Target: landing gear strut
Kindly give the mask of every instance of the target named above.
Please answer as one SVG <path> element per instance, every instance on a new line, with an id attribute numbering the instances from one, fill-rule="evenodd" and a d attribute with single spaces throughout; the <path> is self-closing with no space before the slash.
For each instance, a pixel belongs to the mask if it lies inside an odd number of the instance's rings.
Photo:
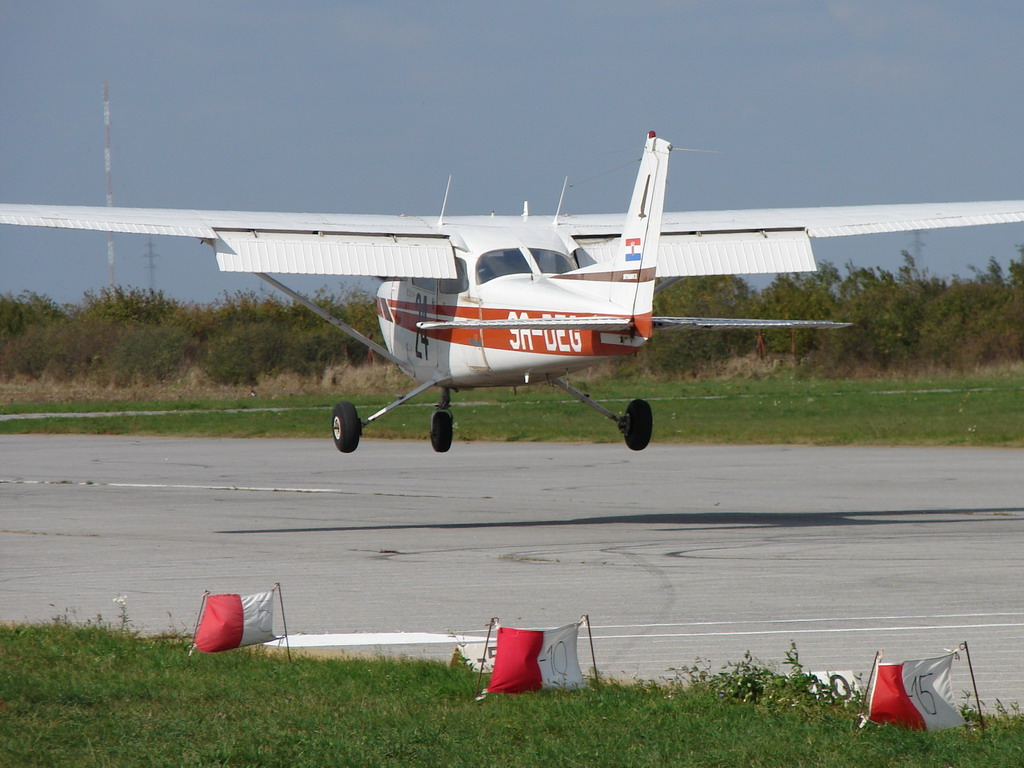
<path id="1" fill-rule="evenodd" d="M 635 399 L 628 404 L 625 414 L 621 417 L 598 403 L 592 400 L 589 395 L 578 390 L 559 378 L 550 378 L 548 383 L 562 389 L 574 397 L 616 423 L 625 440 L 626 444 L 631 450 L 640 451 L 647 447 L 652 436 L 653 424 L 652 412 L 650 406 L 645 400 Z"/>
<path id="2" fill-rule="evenodd" d="M 391 410 L 415 397 L 430 388 L 437 385 L 432 381 L 423 384 L 380 409 L 365 420 L 360 420 L 353 404 L 345 401 L 335 404 L 333 411 L 332 432 L 335 445 L 340 452 L 349 453 L 355 451 L 358 446 L 362 428 Z M 431 445 L 436 452 L 443 453 L 450 449 L 453 439 L 453 420 L 450 410 L 450 388 L 443 386 L 440 401 L 431 415 L 430 428 Z"/>
<path id="3" fill-rule="evenodd" d="M 578 390 L 559 378 L 551 378 L 547 381 L 552 385 L 560 388 L 609 419 L 615 422 L 630 450 L 639 451 L 647 447 L 652 437 L 653 421 L 651 407 L 645 400 L 637 399 L 629 403 L 624 414 L 620 416 L 591 399 L 589 395 Z M 400 405 L 438 384 L 431 380 L 385 406 L 365 420 L 360 420 L 353 404 L 344 400 L 334 405 L 332 429 L 334 441 L 338 450 L 344 453 L 351 453 L 357 449 L 363 427 Z M 441 398 L 431 415 L 430 424 L 430 442 L 435 452 L 444 453 L 450 450 L 453 440 L 453 420 L 450 408 L 450 388 L 441 386 Z"/>

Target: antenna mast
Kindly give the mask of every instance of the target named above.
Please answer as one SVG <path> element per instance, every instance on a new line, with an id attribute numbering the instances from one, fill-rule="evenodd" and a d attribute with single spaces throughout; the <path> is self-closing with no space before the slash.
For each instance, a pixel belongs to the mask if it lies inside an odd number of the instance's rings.
<path id="1" fill-rule="evenodd" d="M 159 257 L 159 254 L 154 253 L 152 241 L 150 237 L 147 247 L 147 251 L 142 257 L 147 259 L 148 263 L 146 268 L 149 274 L 149 289 L 151 293 L 155 291 L 155 275 L 156 267 L 154 259 Z"/>
<path id="2" fill-rule="evenodd" d="M 111 164 L 110 119 L 109 91 L 108 83 L 105 78 L 103 92 L 104 114 L 105 148 L 104 155 L 106 190 L 106 203 L 108 207 L 113 207 L 113 200 Z M 112 288 L 115 284 L 115 256 L 112 232 L 107 232 L 107 253 L 109 284 Z"/>
<path id="3" fill-rule="evenodd" d="M 452 175 L 449 175 L 441 210 L 437 224 L 438 228 L 444 225 L 444 216 L 452 180 Z"/>
<path id="4" fill-rule="evenodd" d="M 566 191 L 569 185 L 569 177 L 566 175 L 563 185 L 555 215 L 552 223 L 557 226 L 558 220 L 560 215 Z"/>

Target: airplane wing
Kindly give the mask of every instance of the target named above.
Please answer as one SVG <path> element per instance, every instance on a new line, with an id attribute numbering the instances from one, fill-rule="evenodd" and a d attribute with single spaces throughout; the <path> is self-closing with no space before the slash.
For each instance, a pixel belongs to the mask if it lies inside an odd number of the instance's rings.
<path id="1" fill-rule="evenodd" d="M 664 212 L 657 268 L 657 277 L 811 271 L 815 269 L 810 240 L 816 238 L 984 225 L 1024 221 L 1024 200 L 926 204 L 909 204 L 681 212 Z M 597 262 L 612 259 L 623 218 L 618 215 L 584 215 L 565 218 L 574 239 Z"/>
<path id="2" fill-rule="evenodd" d="M 212 243 L 222 271 L 369 276 L 457 278 L 453 249 L 461 246 L 457 234 L 446 232 L 425 217 L 265 212 L 253 212 L 0 204 L 0 223 L 19 225 L 193 237 Z M 982 225 L 1024 221 L 1024 200 L 962 203 L 886 205 L 664 213 L 657 268 L 658 277 L 814 271 L 815 267 L 810 238 Z M 575 243 L 597 263 L 614 259 L 624 220 L 624 214 L 564 216 L 558 220 Z M 519 217 L 457 217 L 458 223 L 498 225 L 506 219 L 520 223 Z"/>
<path id="3" fill-rule="evenodd" d="M 251 212 L 0 204 L 0 223 L 31 226 L 193 237 L 213 244 L 221 271 L 368 276 L 457 278 L 451 239 L 425 220 L 417 217 L 264 212 Z"/>

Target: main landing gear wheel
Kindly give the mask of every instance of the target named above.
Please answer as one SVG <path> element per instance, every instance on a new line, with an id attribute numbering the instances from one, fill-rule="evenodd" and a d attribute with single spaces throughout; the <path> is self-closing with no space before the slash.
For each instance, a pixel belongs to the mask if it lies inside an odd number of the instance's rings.
<path id="1" fill-rule="evenodd" d="M 333 411 L 333 422 L 332 429 L 335 446 L 340 452 L 349 453 L 355 451 L 358 446 L 362 427 L 354 405 L 350 402 L 342 401 L 335 405 Z"/>
<path id="2" fill-rule="evenodd" d="M 453 438 L 453 419 L 450 411 L 444 410 L 436 410 L 431 414 L 430 436 L 431 444 L 435 452 L 443 453 L 449 451 Z"/>
<path id="3" fill-rule="evenodd" d="M 645 400 L 635 399 L 628 404 L 625 414 L 620 421 L 620 429 L 625 438 L 626 446 L 635 451 L 640 451 L 647 447 L 652 435 L 653 421 L 652 412 L 650 406 Z"/>

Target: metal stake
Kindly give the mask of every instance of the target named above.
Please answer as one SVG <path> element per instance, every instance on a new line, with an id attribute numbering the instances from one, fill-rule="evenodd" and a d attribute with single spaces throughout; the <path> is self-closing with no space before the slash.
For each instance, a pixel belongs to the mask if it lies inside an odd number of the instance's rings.
<path id="1" fill-rule="evenodd" d="M 283 625 L 284 637 L 286 645 L 286 652 L 288 660 L 291 661 L 290 646 L 284 610 L 282 593 L 280 583 L 275 583 L 274 588 L 277 592 L 281 609 L 282 625 Z"/>
<path id="2" fill-rule="evenodd" d="M 984 730 L 985 726 L 980 699 L 978 693 L 975 675 L 971 659 L 967 642 L 965 641 L 960 644 L 960 648 L 965 652 L 972 682 L 976 702 L 978 706 L 979 724 L 981 729 Z"/>
<path id="3" fill-rule="evenodd" d="M 596 664 L 596 659 L 589 615 L 589 614 L 581 616 L 581 621 L 585 621 L 587 627 L 590 647 L 592 658 L 592 667 L 595 684 L 599 686 L 600 684 L 600 680 L 598 670 Z"/>
<path id="4" fill-rule="evenodd" d="M 493 628 L 498 621 L 498 617 L 492 617 L 488 625 L 488 632 L 484 648 L 483 656 L 480 661 L 480 669 L 477 686 L 478 692 L 476 699 L 479 700 L 483 698 L 485 694 L 481 687 L 485 663 L 489 646 L 489 641 L 491 636 L 491 632 Z"/>
<path id="5" fill-rule="evenodd" d="M 864 709 L 858 718 L 858 727 L 863 728 L 870 719 L 870 710 L 875 675 L 883 652 L 879 649 L 876 653 L 870 674 L 866 693 Z"/>
<path id="6" fill-rule="evenodd" d="M 207 598 L 210 594 L 208 590 L 205 590 L 202 597 L 201 604 L 193 632 L 192 643 L 187 654 L 185 667 L 188 668 L 191 656 L 196 647 L 195 642 L 195 637 L 197 633 L 199 624 L 203 614 Z"/>

